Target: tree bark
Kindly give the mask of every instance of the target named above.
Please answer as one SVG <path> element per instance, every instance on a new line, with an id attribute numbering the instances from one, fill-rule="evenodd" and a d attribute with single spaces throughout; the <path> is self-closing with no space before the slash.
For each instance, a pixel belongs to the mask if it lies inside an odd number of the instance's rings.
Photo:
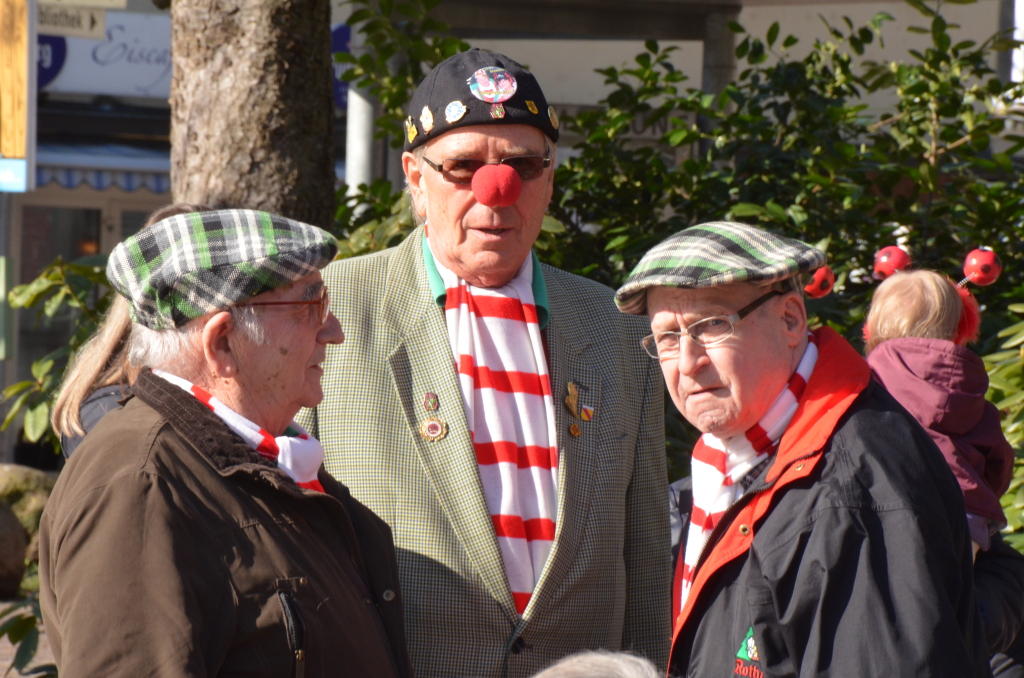
<path id="1" fill-rule="evenodd" d="M 174 0 L 171 7 L 173 70 L 171 90 L 171 178 L 174 201 L 260 209 L 328 228 L 332 224 L 334 200 L 333 96 L 331 87 L 330 8 L 328 0 Z"/>

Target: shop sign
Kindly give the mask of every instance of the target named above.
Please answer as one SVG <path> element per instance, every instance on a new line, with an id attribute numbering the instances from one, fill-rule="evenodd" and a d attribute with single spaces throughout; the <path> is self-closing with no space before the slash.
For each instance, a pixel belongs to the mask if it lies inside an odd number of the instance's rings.
<path id="1" fill-rule="evenodd" d="M 64 59 L 45 86 L 40 71 L 40 90 L 57 92 L 157 98 L 166 100 L 169 96 L 172 64 L 171 57 L 171 28 L 169 15 L 107 11 L 106 16 L 106 30 L 101 40 L 76 37 L 56 38 L 64 41 Z M 57 50 L 54 41 L 50 41 L 50 50 Z M 44 64 L 40 52 L 40 68 Z"/>
<path id="2" fill-rule="evenodd" d="M 38 4 L 38 30 L 40 34 L 55 36 L 68 36 L 101 39 L 105 36 L 105 10 L 96 8 L 70 6 L 47 3 Z"/>
<path id="3" fill-rule="evenodd" d="M 26 159 L 0 158 L 0 192 L 24 192 L 28 190 L 28 163 Z"/>

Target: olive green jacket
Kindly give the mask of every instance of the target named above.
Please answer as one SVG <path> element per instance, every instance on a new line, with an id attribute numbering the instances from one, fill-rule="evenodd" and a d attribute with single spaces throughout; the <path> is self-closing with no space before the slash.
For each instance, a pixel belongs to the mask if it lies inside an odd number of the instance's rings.
<path id="1" fill-rule="evenodd" d="M 633 650 L 665 666 L 670 630 L 670 559 L 663 421 L 663 387 L 659 367 L 643 352 L 639 341 L 649 331 L 645 319 L 618 313 L 609 288 L 545 265 L 543 271 L 551 310 L 546 332 L 560 456 L 556 541 L 536 590 L 521 619 L 517 615 L 479 478 L 443 312 L 430 293 L 418 229 L 398 247 L 373 255 L 332 263 L 323 273 L 346 340 L 328 351 L 323 384 L 325 396 L 319 407 L 298 417 L 325 444 L 327 469 L 391 526 L 397 549 L 410 651 L 417 678 L 526 677 L 568 653 L 595 648 Z M 580 404 L 595 409 L 592 421 L 575 419 L 563 402 L 570 381 L 580 389 Z M 423 421 L 433 415 L 445 421 L 448 435 L 432 442 L 420 434 Z M 425 394 L 436 393 L 440 406 L 435 413 L 424 407 Z M 569 434 L 575 422 L 581 435 Z"/>

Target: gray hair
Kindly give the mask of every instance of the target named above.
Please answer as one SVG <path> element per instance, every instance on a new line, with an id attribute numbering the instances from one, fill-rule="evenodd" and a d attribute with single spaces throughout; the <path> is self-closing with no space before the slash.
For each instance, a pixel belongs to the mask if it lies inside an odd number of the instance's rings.
<path id="1" fill-rule="evenodd" d="M 654 665 L 646 659 L 626 653 L 602 651 L 588 651 L 566 657 L 548 668 L 534 675 L 533 678 L 661 678 Z"/>
<path id="2" fill-rule="evenodd" d="M 197 338 L 205 325 L 205 318 L 197 318 L 177 329 L 153 330 L 137 323 L 132 323 L 128 355 L 129 362 L 136 368 L 152 368 L 161 369 L 183 376 L 195 369 L 200 349 L 197 345 Z M 233 306 L 228 308 L 236 328 L 245 338 L 255 345 L 265 345 L 268 340 L 263 322 L 258 310 L 250 306 L 242 307 Z"/>

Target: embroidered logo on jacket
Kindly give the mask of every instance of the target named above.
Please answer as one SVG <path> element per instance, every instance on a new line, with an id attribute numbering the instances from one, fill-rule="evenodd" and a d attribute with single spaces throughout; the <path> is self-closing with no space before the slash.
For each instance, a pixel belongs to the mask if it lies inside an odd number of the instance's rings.
<path id="1" fill-rule="evenodd" d="M 758 666 L 754 664 L 749 664 L 746 662 L 759 662 L 759 656 L 755 640 L 753 636 L 753 628 L 751 627 L 744 638 L 736 655 L 734 674 L 750 678 L 763 678 L 764 674 Z"/>

